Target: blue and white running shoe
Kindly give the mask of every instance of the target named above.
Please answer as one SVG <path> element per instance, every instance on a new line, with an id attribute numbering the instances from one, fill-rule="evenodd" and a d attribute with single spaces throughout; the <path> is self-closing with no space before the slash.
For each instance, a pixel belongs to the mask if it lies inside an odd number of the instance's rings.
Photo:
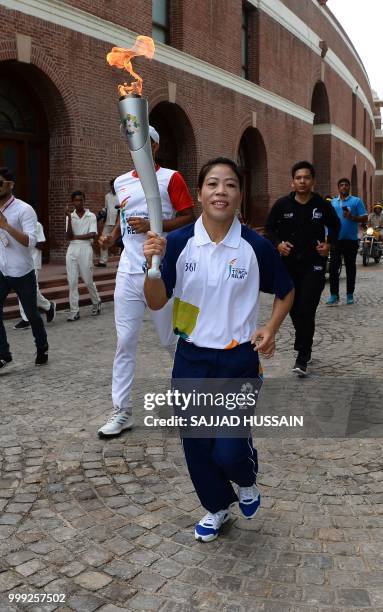
<path id="1" fill-rule="evenodd" d="M 255 484 L 250 487 L 239 487 L 238 491 L 239 505 L 241 511 L 243 515 L 246 519 L 250 519 L 254 517 L 258 510 L 260 506 L 260 492 Z"/>
<path id="2" fill-rule="evenodd" d="M 223 524 L 229 520 L 230 516 L 229 510 L 227 509 L 225 510 L 221 510 L 216 513 L 208 513 L 196 524 L 195 529 L 195 539 L 196 539 L 202 542 L 208 542 L 216 539 L 219 534 L 219 530 Z"/>

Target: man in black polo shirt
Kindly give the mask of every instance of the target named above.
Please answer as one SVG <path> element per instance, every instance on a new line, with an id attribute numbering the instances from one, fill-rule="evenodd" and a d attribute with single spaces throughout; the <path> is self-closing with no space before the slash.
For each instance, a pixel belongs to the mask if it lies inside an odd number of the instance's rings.
<path id="1" fill-rule="evenodd" d="M 290 195 L 278 199 L 273 206 L 266 222 L 266 233 L 278 250 L 295 285 L 295 298 L 290 314 L 295 330 L 295 339 L 294 348 L 298 353 L 293 371 L 302 377 L 307 376 L 307 365 L 311 360 L 312 343 L 315 330 L 315 315 L 325 283 L 326 260 L 328 255 L 330 244 L 336 241 L 340 226 L 339 220 L 333 208 L 320 196 L 313 192 L 315 181 L 315 170 L 311 163 L 303 160 L 292 167 L 292 186 L 294 190 Z"/>

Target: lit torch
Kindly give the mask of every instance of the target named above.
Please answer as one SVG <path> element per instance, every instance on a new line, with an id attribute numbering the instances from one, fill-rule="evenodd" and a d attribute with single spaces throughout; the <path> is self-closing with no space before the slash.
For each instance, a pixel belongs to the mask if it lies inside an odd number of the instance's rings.
<path id="1" fill-rule="evenodd" d="M 153 40 L 146 36 L 138 36 L 132 49 L 114 47 L 107 57 L 107 61 L 110 65 L 126 70 L 135 80 L 130 85 L 126 83 L 118 86 L 119 96 L 119 113 L 135 168 L 140 179 L 148 206 L 150 225 L 150 230 L 160 235 L 163 229 L 162 218 L 162 204 L 152 154 L 149 132 L 148 103 L 147 99 L 141 97 L 143 80 L 133 69 L 131 61 L 133 57 L 142 56 L 152 59 L 155 49 Z M 153 255 L 151 268 L 148 272 L 149 278 L 159 278 L 161 258 Z"/>

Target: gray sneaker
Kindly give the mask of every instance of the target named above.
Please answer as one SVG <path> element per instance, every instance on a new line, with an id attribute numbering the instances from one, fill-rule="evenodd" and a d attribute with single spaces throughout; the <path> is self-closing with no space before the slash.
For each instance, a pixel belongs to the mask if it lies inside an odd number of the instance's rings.
<path id="1" fill-rule="evenodd" d="M 76 321 L 80 319 L 80 315 L 79 311 L 78 311 L 74 313 L 70 313 L 70 314 L 67 319 L 67 321 L 71 322 Z"/>
<path id="2" fill-rule="evenodd" d="M 92 305 L 91 314 L 92 316 L 96 316 L 100 314 L 101 310 L 101 306 L 102 302 L 100 301 L 96 304 Z"/>

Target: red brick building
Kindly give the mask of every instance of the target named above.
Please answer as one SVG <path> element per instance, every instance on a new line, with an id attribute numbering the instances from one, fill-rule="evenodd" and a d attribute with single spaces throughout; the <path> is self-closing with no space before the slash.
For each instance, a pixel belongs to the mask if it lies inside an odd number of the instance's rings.
<path id="1" fill-rule="evenodd" d="M 375 157 L 376 161 L 375 180 L 375 201 L 382 203 L 383 201 L 383 137 L 381 108 L 383 107 L 383 100 L 380 100 L 375 92 L 373 92 L 374 103 L 375 107 Z"/>
<path id="2" fill-rule="evenodd" d="M 90 209 L 100 209 L 109 179 L 131 167 L 127 146 L 120 135 L 117 105 L 117 84 L 123 80 L 121 72 L 106 65 L 105 56 L 113 45 L 130 47 L 138 33 L 153 36 L 159 41 L 154 61 L 137 59 L 135 66 L 144 78 L 144 94 L 150 101 L 151 121 L 161 134 L 160 156 L 162 164 L 181 169 L 193 191 L 198 167 L 211 156 L 225 155 L 239 160 L 246 174 L 245 218 L 260 226 L 272 201 L 290 190 L 290 165 L 300 159 L 313 160 L 317 168 L 318 189 L 323 195 L 335 193 L 338 177 L 350 176 L 354 190 L 370 205 L 374 199 L 375 145 L 374 104 L 366 71 L 345 32 L 321 0 L 196 0 L 192 2 L 181 0 L 0 0 L 0 163 L 10 165 L 17 174 L 17 195 L 37 205 L 48 236 L 51 257 L 64 255 L 64 208 L 73 189 L 84 189 Z"/>

